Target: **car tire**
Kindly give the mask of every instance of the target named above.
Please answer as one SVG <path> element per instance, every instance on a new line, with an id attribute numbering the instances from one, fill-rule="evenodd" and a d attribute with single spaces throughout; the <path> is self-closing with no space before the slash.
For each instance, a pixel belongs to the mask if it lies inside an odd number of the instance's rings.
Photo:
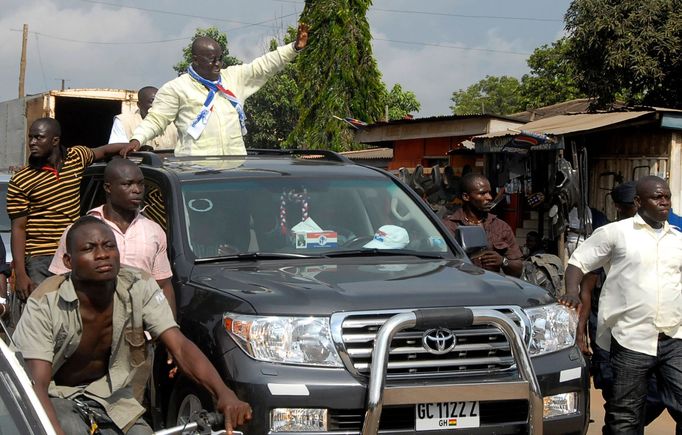
<path id="1" fill-rule="evenodd" d="M 199 388 L 194 386 L 187 380 L 181 380 L 174 388 L 170 398 L 166 422 L 166 427 L 171 427 L 188 423 L 192 415 L 196 412 L 203 410 L 211 411 L 213 409 L 212 402 L 208 393 Z"/>

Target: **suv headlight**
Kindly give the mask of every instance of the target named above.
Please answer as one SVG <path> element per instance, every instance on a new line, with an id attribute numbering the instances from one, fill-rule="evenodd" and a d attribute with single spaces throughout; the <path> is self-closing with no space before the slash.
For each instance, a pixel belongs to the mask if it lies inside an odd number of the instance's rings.
<path id="1" fill-rule="evenodd" d="M 535 356 L 558 351 L 573 346 L 575 342 L 576 331 L 578 320 L 578 315 L 576 310 L 571 309 L 559 304 L 551 304 L 546 306 L 524 309 L 531 322 L 531 337 L 529 347 L 530 356 Z"/>
<path id="2" fill-rule="evenodd" d="M 270 362 L 331 367 L 342 367 L 342 363 L 331 338 L 328 318 L 314 317 L 266 317 L 225 313 L 224 318 L 224 324 L 227 331 L 245 352 L 255 359 Z"/>

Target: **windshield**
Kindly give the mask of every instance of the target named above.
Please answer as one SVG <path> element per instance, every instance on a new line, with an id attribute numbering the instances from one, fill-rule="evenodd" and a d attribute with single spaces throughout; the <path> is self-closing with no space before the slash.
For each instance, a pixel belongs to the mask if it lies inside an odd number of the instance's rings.
<path id="1" fill-rule="evenodd" d="M 10 221 L 6 211 L 7 210 L 6 206 L 6 202 L 8 183 L 0 183 L 0 232 L 9 232 L 11 228 L 10 225 Z"/>
<path id="2" fill-rule="evenodd" d="M 182 185 L 183 201 L 189 245 L 197 258 L 205 258 L 258 252 L 263 253 L 296 254 L 303 256 L 329 255 L 358 250 L 364 251 L 383 250 L 392 252 L 431 255 L 452 255 L 442 235 L 427 216 L 403 190 L 390 179 L 322 179 L 278 177 L 243 180 L 224 180 L 208 182 L 189 182 Z"/>

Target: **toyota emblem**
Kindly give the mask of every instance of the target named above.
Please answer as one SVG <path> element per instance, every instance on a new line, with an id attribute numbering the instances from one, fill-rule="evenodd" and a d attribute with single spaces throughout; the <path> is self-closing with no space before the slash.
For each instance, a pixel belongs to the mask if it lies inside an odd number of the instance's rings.
<path id="1" fill-rule="evenodd" d="M 423 347 L 430 353 L 438 355 L 442 355 L 448 353 L 455 347 L 457 340 L 455 335 L 450 329 L 443 328 L 428 329 L 423 335 L 422 340 Z"/>

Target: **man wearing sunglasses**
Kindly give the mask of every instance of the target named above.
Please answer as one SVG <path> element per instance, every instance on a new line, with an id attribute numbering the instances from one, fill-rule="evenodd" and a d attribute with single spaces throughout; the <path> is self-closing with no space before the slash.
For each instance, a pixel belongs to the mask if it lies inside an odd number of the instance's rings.
<path id="1" fill-rule="evenodd" d="M 267 80 L 295 58 L 296 54 L 308 44 L 308 25 L 299 24 L 296 42 L 281 47 L 256 59 L 251 63 L 223 68 L 223 52 L 219 43 L 209 37 L 197 37 L 192 44 L 192 61 L 187 73 L 165 84 L 158 90 L 152 106 L 144 120 L 134 131 L 129 146 L 122 154 L 137 150 L 155 137 L 163 133 L 167 125 L 174 121 L 178 131 L 179 140 L 175 150 L 175 156 L 198 155 L 246 155 L 243 137 L 246 132 L 243 102 L 265 84 Z"/>

